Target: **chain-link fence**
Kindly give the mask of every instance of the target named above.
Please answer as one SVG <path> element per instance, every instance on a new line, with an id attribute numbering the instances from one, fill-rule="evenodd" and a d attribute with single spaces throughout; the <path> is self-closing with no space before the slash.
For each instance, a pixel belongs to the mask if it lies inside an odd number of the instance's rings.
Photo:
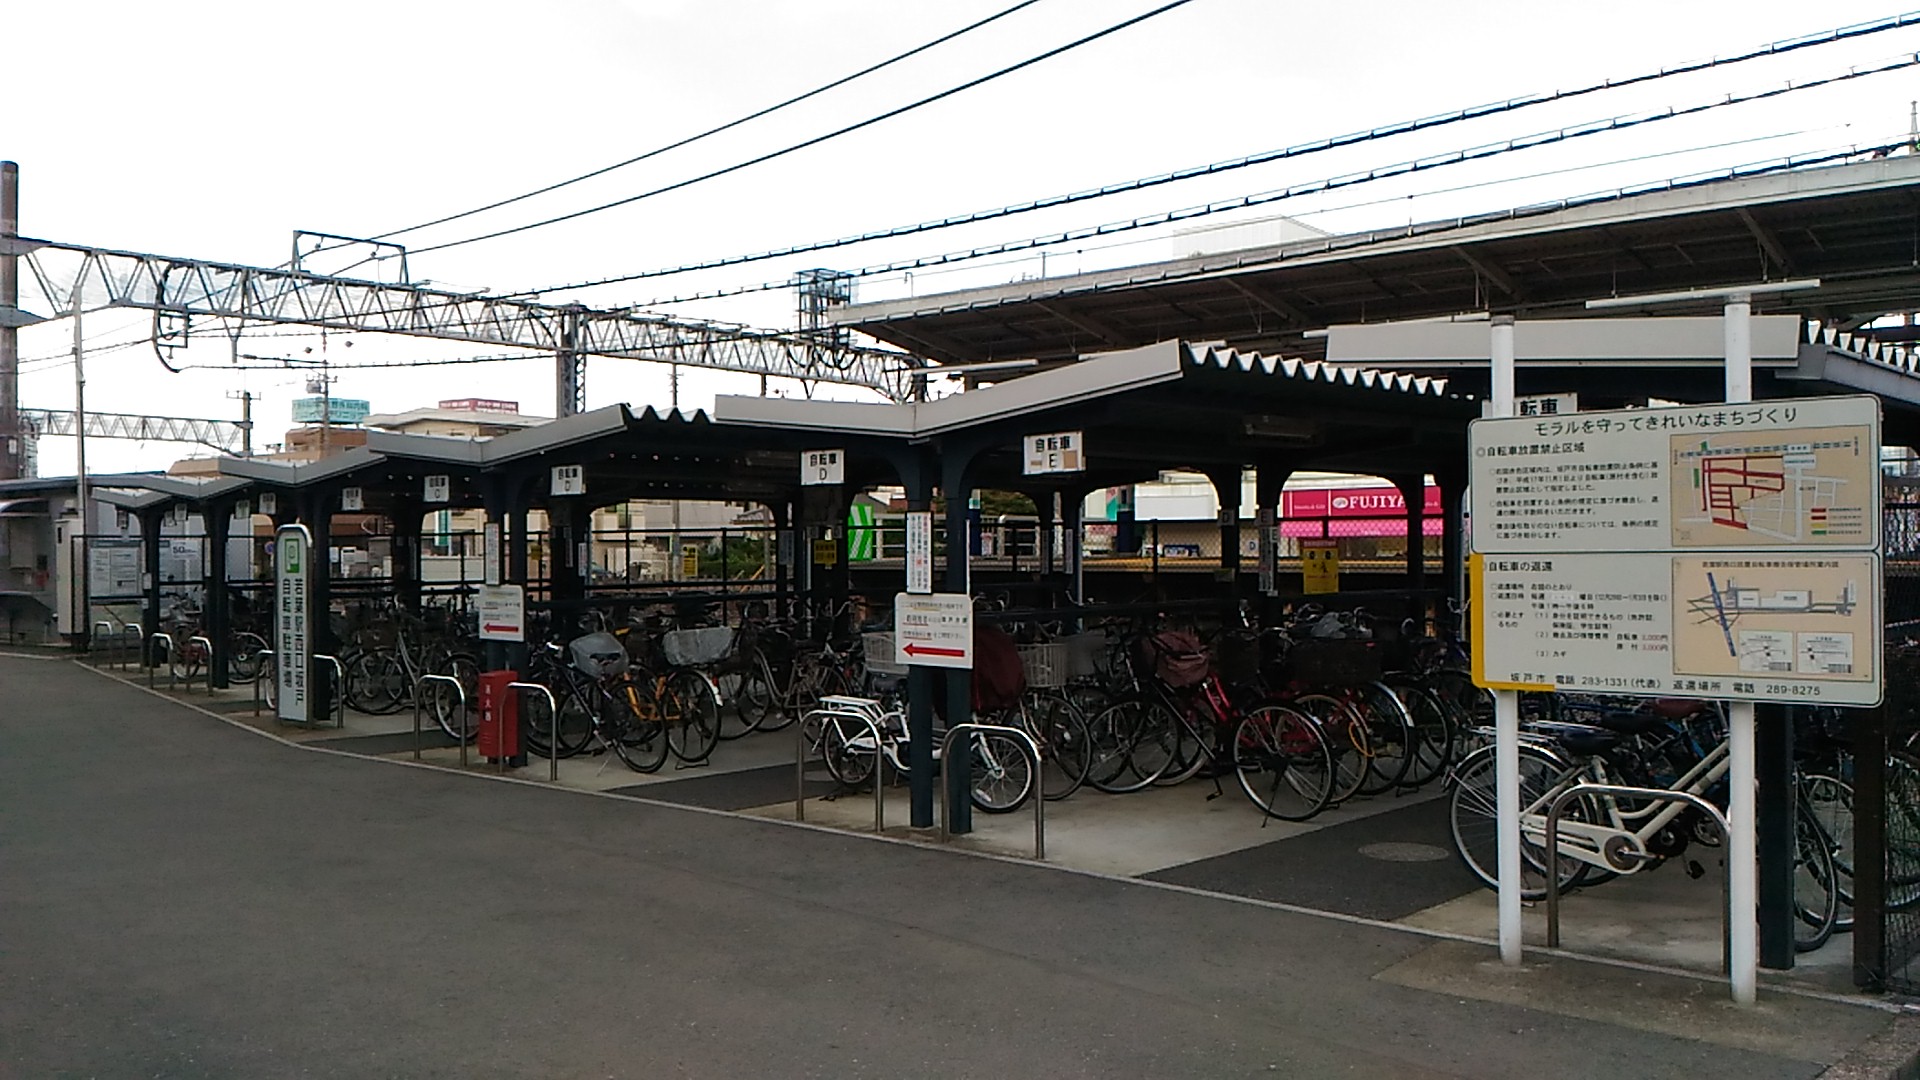
<path id="1" fill-rule="evenodd" d="M 1882 955 L 1879 970 L 1888 990 L 1920 995 L 1920 483 L 1908 478 L 1888 478 L 1883 518 L 1884 584 L 1886 642 L 1885 754 L 1860 754 L 1856 766 L 1863 775 L 1856 778 L 1856 787 L 1882 792 L 1877 806 L 1857 806 L 1856 814 L 1880 814 L 1879 822 L 1861 822 L 1860 833 L 1883 834 L 1880 913 L 1873 912 L 1871 902 L 1856 913 L 1858 919 L 1878 919 Z"/>

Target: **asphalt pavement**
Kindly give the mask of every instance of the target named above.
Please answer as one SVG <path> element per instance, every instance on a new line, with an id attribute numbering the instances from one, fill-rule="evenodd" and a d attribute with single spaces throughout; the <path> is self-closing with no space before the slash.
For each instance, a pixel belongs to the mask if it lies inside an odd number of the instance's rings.
<path id="1" fill-rule="evenodd" d="M 1443 960 L 1430 937 L 1185 892 L 860 837 L 292 748 L 62 661 L 0 658 L 0 1078 L 537 1077 L 1685 1077 L 1816 1077 L 1823 1064 L 1786 1040 L 1759 1050 L 1518 1003 L 1474 999 L 1419 971 Z M 1885 1026 L 1880 1014 L 1835 1006 L 1833 1017 L 1781 1010 L 1774 1023 L 1817 1023 L 1848 1044 Z"/>

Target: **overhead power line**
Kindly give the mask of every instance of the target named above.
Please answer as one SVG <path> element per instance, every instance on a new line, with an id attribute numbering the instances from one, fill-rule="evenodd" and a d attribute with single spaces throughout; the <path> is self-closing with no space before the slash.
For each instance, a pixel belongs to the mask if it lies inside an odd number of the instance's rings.
<path id="1" fill-rule="evenodd" d="M 950 97 L 1076 49 L 1188 4 L 1194 0 L 1171 0 L 1157 8 L 977 78 L 857 122 L 753 158 L 604 204 L 522 225 L 498 230 L 463 239 L 412 249 L 410 254 L 417 255 L 494 239 L 576 219 L 684 188 L 749 168 L 866 128 Z"/>
<path id="2" fill-rule="evenodd" d="M 1021 0 L 1010 6 L 965 26 L 855 72 L 741 117 L 604 167 L 504 199 L 407 227 L 375 234 L 370 239 L 386 239 L 469 217 L 555 191 L 639 163 L 719 134 L 803 102 L 899 63 L 996 22 L 1036 3 L 1041 0 Z"/>
<path id="3" fill-rule="evenodd" d="M 753 253 L 530 290 L 509 295 L 528 296 L 709 270 L 919 234 L 1064 206 L 1377 141 L 1678 76 L 1738 64 L 1920 24 L 1920 11 L 1767 44 L 1741 53 L 1669 67 L 1617 79 L 1609 79 L 1568 90 L 1528 95 L 1342 134 L 1249 155 L 1094 188 L 858 234 Z"/>

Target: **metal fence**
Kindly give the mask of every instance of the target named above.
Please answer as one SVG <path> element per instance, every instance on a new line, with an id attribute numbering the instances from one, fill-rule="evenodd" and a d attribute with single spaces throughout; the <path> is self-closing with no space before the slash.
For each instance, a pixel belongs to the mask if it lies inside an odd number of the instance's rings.
<path id="1" fill-rule="evenodd" d="M 1863 743 L 1856 755 L 1855 789 L 1866 798 L 1856 803 L 1856 840 L 1877 850 L 1853 852 L 1859 865 L 1879 879 L 1879 888 L 1861 888 L 1855 912 L 1857 933 L 1865 935 L 1863 951 L 1871 953 L 1877 937 L 1879 958 L 1856 956 L 1864 970 L 1860 981 L 1900 993 L 1920 995 L 1920 493 L 1901 480 L 1889 480 L 1883 520 L 1886 692 L 1884 708 L 1861 716 L 1855 727 Z"/>

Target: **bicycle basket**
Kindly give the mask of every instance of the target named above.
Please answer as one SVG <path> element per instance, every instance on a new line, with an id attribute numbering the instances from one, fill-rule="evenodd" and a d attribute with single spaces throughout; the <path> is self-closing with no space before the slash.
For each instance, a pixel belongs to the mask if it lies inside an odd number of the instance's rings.
<path id="1" fill-rule="evenodd" d="M 730 626 L 669 631 L 661 637 L 662 653 L 668 663 L 677 666 L 690 666 L 716 663 L 727 655 L 733 647 L 735 632 Z"/>
<path id="2" fill-rule="evenodd" d="M 1155 673 L 1169 685 L 1177 688 L 1194 686 L 1206 680 L 1210 667 L 1209 661 L 1198 638 L 1189 631 L 1167 630 L 1155 634 L 1149 639 Z"/>
<path id="3" fill-rule="evenodd" d="M 1019 653 L 1027 687 L 1056 688 L 1066 685 L 1069 675 L 1069 646 L 1062 641 L 1019 646 Z"/>
<path id="4" fill-rule="evenodd" d="M 611 633 L 597 632 L 574 639 L 569 645 L 572 666 L 577 670 L 595 679 L 622 674 L 628 670 L 628 657 L 624 644 Z"/>
<path id="5" fill-rule="evenodd" d="M 895 635 L 890 631 L 872 631 L 861 634 L 865 669 L 869 674 L 895 676 L 906 674 L 906 666 L 896 662 Z"/>

